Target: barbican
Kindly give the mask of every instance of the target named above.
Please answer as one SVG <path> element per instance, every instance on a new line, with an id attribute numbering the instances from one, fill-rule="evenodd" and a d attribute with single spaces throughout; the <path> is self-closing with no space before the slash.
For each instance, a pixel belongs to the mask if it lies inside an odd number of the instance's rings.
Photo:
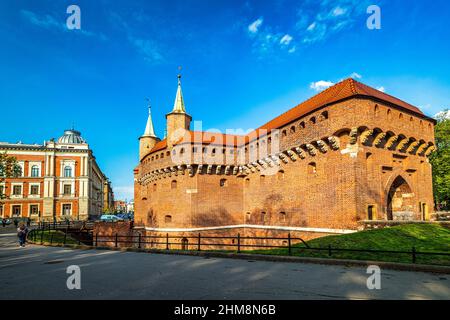
<path id="1" fill-rule="evenodd" d="M 432 174 L 428 156 L 435 150 L 434 139 L 435 120 L 424 115 L 417 107 L 349 78 L 317 94 L 246 135 L 234 135 L 206 132 L 191 131 L 191 117 L 186 110 L 179 77 L 175 101 L 172 111 L 166 115 L 166 137 L 161 140 L 155 134 L 150 113 L 144 133 L 139 139 L 139 163 L 135 170 L 135 226 L 145 234 L 172 233 L 187 235 L 262 235 L 266 236 L 289 233 L 308 239 L 331 234 L 340 234 L 353 232 L 369 221 L 410 220 L 430 220 L 433 209 Z"/>

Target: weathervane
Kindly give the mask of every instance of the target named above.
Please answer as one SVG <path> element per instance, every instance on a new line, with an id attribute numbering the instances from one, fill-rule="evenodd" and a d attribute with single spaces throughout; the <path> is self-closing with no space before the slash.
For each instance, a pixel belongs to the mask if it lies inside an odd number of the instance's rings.
<path id="1" fill-rule="evenodd" d="M 148 102 L 148 106 L 149 114 L 151 112 L 151 108 L 150 99 L 148 98 L 146 98 L 146 101 Z"/>
<path id="2" fill-rule="evenodd" d="M 181 78 L 181 74 L 182 66 L 178 66 L 179 73 L 178 74 L 178 84 L 181 84 L 180 80 Z"/>

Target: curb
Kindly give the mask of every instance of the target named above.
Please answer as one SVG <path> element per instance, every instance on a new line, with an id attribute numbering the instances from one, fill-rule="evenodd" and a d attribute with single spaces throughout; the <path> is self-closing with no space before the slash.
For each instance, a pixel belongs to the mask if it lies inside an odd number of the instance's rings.
<path id="1" fill-rule="evenodd" d="M 251 260 L 277 262 L 306 263 L 328 265 L 335 265 L 352 266 L 367 267 L 371 265 L 376 265 L 382 268 L 402 271 L 434 273 L 445 274 L 450 274 L 450 266 L 429 265 L 419 264 L 412 264 L 391 262 L 359 260 L 305 257 L 285 256 L 279 256 L 255 254 L 235 253 L 200 251 L 187 251 L 173 250 L 151 249 L 127 248 L 100 246 L 96 247 L 84 245 L 56 244 L 52 244 L 45 242 L 41 244 L 28 241 L 30 244 L 57 247 L 85 250 L 106 250 L 126 252 L 149 253 L 158 254 L 195 256 L 209 258 L 226 258 L 246 260 Z"/>

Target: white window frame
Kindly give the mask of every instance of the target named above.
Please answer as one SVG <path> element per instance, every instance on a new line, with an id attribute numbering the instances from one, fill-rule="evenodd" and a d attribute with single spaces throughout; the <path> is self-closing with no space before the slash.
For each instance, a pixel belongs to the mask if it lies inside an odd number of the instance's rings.
<path id="1" fill-rule="evenodd" d="M 23 198 L 24 191 L 23 182 L 17 183 L 19 182 L 13 182 L 15 183 L 11 183 L 10 196 L 11 199 L 16 199 Z M 19 195 L 14 195 L 14 186 L 21 186 L 21 194 Z"/>
<path id="2" fill-rule="evenodd" d="M 61 168 L 60 176 L 61 178 L 68 179 L 74 179 L 76 175 L 75 170 L 75 160 L 62 160 L 60 170 Z M 67 166 L 71 168 L 71 177 L 66 177 L 64 176 L 65 172 L 65 167 L 67 167 Z"/>
<path id="3" fill-rule="evenodd" d="M 31 216 L 39 216 L 40 208 L 40 204 L 38 203 L 30 203 L 28 207 L 28 215 Z M 36 205 L 38 209 L 36 214 L 32 214 L 31 211 L 31 207 L 32 205 Z"/>
<path id="4" fill-rule="evenodd" d="M 40 187 L 40 183 L 29 183 L 28 198 L 40 198 L 40 191 L 41 193 Z M 33 186 L 37 186 L 38 188 L 38 194 L 35 195 L 31 194 L 31 187 Z"/>
<path id="5" fill-rule="evenodd" d="M 37 166 L 38 168 L 38 175 L 35 177 L 33 178 L 42 177 L 42 171 L 41 162 L 29 162 L 29 169 L 28 176 L 31 177 L 32 177 L 32 168 L 33 166 Z"/>
<path id="6" fill-rule="evenodd" d="M 70 205 L 70 212 L 69 216 L 72 216 L 73 214 L 73 204 L 71 203 L 61 203 L 61 216 L 66 216 L 63 209 L 64 207 L 64 205 Z"/>
<path id="7" fill-rule="evenodd" d="M 18 217 L 23 217 L 23 204 L 19 203 L 21 204 L 14 203 L 12 205 L 11 203 L 10 210 L 10 216 L 11 218 Z M 13 208 L 16 206 L 20 206 L 20 215 L 18 216 L 13 215 Z"/>

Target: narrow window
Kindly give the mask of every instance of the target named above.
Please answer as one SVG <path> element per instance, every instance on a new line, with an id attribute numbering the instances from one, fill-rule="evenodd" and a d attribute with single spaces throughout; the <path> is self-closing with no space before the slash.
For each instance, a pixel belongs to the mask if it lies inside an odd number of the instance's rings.
<path id="1" fill-rule="evenodd" d="M 63 186 L 63 194 L 66 195 L 70 195 L 71 193 L 71 185 L 67 184 Z"/>
<path id="2" fill-rule="evenodd" d="M 29 214 L 32 215 L 37 215 L 38 213 L 38 205 L 30 205 L 29 210 Z"/>
<path id="3" fill-rule="evenodd" d="M 220 187 L 226 187 L 227 185 L 227 179 L 221 179 L 220 182 Z"/>
<path id="4" fill-rule="evenodd" d="M 251 214 L 252 213 L 248 212 L 246 214 L 246 222 L 250 222 L 251 220 Z"/>
<path id="5" fill-rule="evenodd" d="M 153 190 L 154 192 L 157 191 L 157 184 L 155 184 L 157 183 L 153 184 Z"/>
<path id="6" fill-rule="evenodd" d="M 278 180 L 283 180 L 284 178 L 284 172 L 283 170 L 279 170 L 277 174 Z"/>
<path id="7" fill-rule="evenodd" d="M 39 193 L 39 186 L 37 185 L 32 185 L 30 189 L 30 194 L 33 195 L 38 195 Z"/>
<path id="8" fill-rule="evenodd" d="M 285 223 L 286 221 L 286 212 L 280 212 L 280 222 L 281 222 Z"/>
<path id="9" fill-rule="evenodd" d="M 314 117 L 313 116 L 310 120 L 311 123 L 314 124 L 316 123 L 316 118 Z"/>
<path id="10" fill-rule="evenodd" d="M 328 111 L 324 111 L 323 113 L 322 111 L 321 117 L 322 115 L 322 120 L 324 120 L 328 119 Z"/>
<path id="11" fill-rule="evenodd" d="M 303 129 L 305 129 L 306 126 L 304 121 L 303 120 L 300 124 L 300 127 Z"/>
<path id="12" fill-rule="evenodd" d="M 290 131 L 291 135 L 293 133 L 295 133 L 295 126 L 291 126 Z"/>
<path id="13" fill-rule="evenodd" d="M 31 169 L 31 177 L 39 177 L 39 167 L 35 165 L 33 165 Z"/>
<path id="14" fill-rule="evenodd" d="M 370 220 L 376 220 L 377 218 L 376 213 L 376 209 L 375 205 L 368 205 L 367 210 L 367 219 Z"/>
<path id="15" fill-rule="evenodd" d="M 264 224 L 266 220 L 266 212 L 261 212 L 261 223 Z"/>
<path id="16" fill-rule="evenodd" d="M 177 187 L 177 181 L 176 180 L 172 180 L 171 183 L 171 189 L 176 189 Z"/>
<path id="17" fill-rule="evenodd" d="M 308 164 L 308 173 L 311 174 L 315 174 L 317 172 L 316 163 L 314 162 L 312 162 Z"/>
<path id="18" fill-rule="evenodd" d="M 22 188 L 23 187 L 19 186 L 15 185 L 17 186 L 13 186 L 13 195 L 21 195 L 22 193 Z"/>
<path id="19" fill-rule="evenodd" d="M 66 166 L 64 169 L 64 177 L 72 177 L 72 168 L 70 166 Z"/>
<path id="20" fill-rule="evenodd" d="M 165 218 L 165 223 L 171 223 L 172 221 L 172 216 L 170 215 L 166 215 Z"/>
<path id="21" fill-rule="evenodd" d="M 63 213 L 62 211 L 63 215 L 71 215 L 71 204 L 63 204 L 62 209 Z"/>
<path id="22" fill-rule="evenodd" d="M 282 132 L 282 137 L 286 137 L 287 136 L 287 132 L 288 131 L 284 130 Z"/>

